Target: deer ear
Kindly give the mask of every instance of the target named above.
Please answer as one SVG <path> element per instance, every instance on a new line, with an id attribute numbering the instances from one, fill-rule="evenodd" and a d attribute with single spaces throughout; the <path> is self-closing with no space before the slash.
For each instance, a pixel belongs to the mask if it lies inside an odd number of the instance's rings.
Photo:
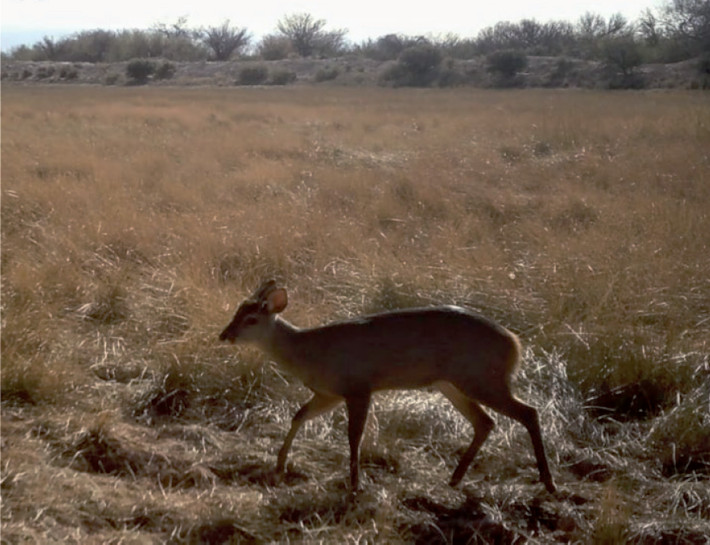
<path id="1" fill-rule="evenodd" d="M 269 280 L 262 283 L 256 291 L 252 297 L 254 300 L 259 301 L 266 297 L 268 293 L 276 287 L 276 283 L 275 280 Z"/>
<path id="2" fill-rule="evenodd" d="M 282 312 L 286 307 L 288 303 L 287 293 L 284 288 L 278 288 L 269 292 L 266 298 L 267 309 L 270 314 L 274 314 Z"/>

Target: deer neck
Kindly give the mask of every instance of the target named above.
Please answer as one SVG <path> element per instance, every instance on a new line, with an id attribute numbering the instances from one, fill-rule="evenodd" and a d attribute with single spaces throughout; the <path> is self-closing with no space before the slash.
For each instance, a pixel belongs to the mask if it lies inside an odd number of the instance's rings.
<path id="1" fill-rule="evenodd" d="M 297 357 L 297 349 L 301 330 L 287 321 L 276 316 L 271 323 L 268 332 L 260 342 L 261 348 L 278 362 L 288 368 L 292 367 Z"/>

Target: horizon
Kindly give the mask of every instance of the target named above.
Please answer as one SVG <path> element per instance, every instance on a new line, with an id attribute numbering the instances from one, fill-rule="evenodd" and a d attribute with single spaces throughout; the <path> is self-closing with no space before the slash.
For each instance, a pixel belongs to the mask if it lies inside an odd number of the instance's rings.
<path id="1" fill-rule="evenodd" d="M 365 0 L 357 5 L 332 5 L 326 1 L 292 2 L 285 6 L 279 1 L 265 0 L 258 5 L 244 7 L 238 17 L 213 0 L 203 0 L 199 14 L 190 11 L 195 7 L 181 0 L 172 3 L 169 8 L 128 0 L 122 4 L 122 11 L 112 12 L 80 0 L 67 0 L 60 2 L 45 0 L 4 0 L 2 7 L 2 23 L 0 27 L 0 49 L 6 53 L 22 45 L 30 47 L 46 36 L 58 40 L 81 32 L 99 29 L 117 31 L 134 29 L 147 30 L 159 24 L 171 24 L 186 17 L 188 29 L 219 25 L 228 19 L 233 26 L 246 28 L 256 41 L 275 31 L 278 23 L 284 16 L 295 13 L 310 13 L 314 18 L 326 20 L 326 29 L 345 29 L 347 42 L 358 43 L 390 34 L 436 36 L 451 34 L 465 38 L 474 37 L 483 29 L 505 21 L 515 22 L 525 19 L 533 19 L 543 22 L 558 20 L 574 23 L 588 11 L 607 18 L 619 12 L 630 21 L 637 20 L 644 10 L 658 7 L 655 0 L 633 0 L 622 5 L 612 0 L 575 2 L 554 1 L 543 5 L 532 5 L 521 0 L 502 0 L 492 5 L 460 7 L 450 0 L 441 0 L 434 8 L 411 6 L 399 1 L 383 4 L 370 0 Z"/>

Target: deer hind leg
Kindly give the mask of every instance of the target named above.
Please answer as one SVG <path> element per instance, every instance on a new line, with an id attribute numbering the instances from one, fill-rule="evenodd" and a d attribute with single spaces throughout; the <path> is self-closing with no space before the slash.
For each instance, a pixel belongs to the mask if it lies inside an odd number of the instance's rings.
<path id="1" fill-rule="evenodd" d="M 490 416 L 486 413 L 478 403 L 467 396 L 460 390 L 448 382 L 437 382 L 435 385 L 442 393 L 466 418 L 474 426 L 474 436 L 470 445 L 461 458 L 450 480 L 450 486 L 456 486 L 461 481 L 467 470 L 481 447 L 494 427 L 494 423 Z"/>
<path id="2" fill-rule="evenodd" d="M 277 473 L 283 473 L 285 468 L 286 461 L 291 445 L 296 434 L 305 422 L 330 410 L 343 401 L 342 397 L 330 396 L 320 393 L 315 393 L 311 400 L 304 405 L 296 414 L 293 418 L 290 429 L 278 454 L 276 470 Z"/>
<path id="3" fill-rule="evenodd" d="M 486 398 L 483 402 L 494 410 L 519 422 L 525 426 L 531 438 L 534 451 L 541 479 L 549 493 L 553 493 L 557 490 L 549 468 L 546 455 L 540 427 L 538 413 L 535 408 L 524 403 L 518 399 L 506 388 L 503 395 Z"/>
<path id="4" fill-rule="evenodd" d="M 368 392 L 346 398 L 346 404 L 348 412 L 348 432 L 350 451 L 350 471 L 351 493 L 357 492 L 359 485 L 359 451 L 360 443 L 365 425 L 371 396 Z"/>

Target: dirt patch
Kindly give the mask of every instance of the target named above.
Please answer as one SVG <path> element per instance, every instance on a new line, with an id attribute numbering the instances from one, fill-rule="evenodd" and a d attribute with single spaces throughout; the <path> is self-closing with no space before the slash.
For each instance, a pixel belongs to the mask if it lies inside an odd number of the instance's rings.
<path id="1" fill-rule="evenodd" d="M 185 541 L 187 544 L 195 544 L 216 545 L 232 543 L 237 543 L 246 545 L 260 543 L 264 541 L 255 535 L 241 527 L 239 521 L 227 518 L 205 522 L 191 529 Z"/>
<path id="2" fill-rule="evenodd" d="M 503 545 L 522 543 L 526 541 L 525 537 L 508 528 L 504 523 L 495 521 L 483 511 L 478 500 L 469 497 L 460 507 L 451 507 L 440 504 L 425 497 L 415 497 L 403 500 L 403 505 L 408 509 L 415 511 L 422 522 L 404 525 L 400 530 L 403 534 L 411 536 L 411 543 L 422 544 L 481 543 L 491 543 Z"/>

